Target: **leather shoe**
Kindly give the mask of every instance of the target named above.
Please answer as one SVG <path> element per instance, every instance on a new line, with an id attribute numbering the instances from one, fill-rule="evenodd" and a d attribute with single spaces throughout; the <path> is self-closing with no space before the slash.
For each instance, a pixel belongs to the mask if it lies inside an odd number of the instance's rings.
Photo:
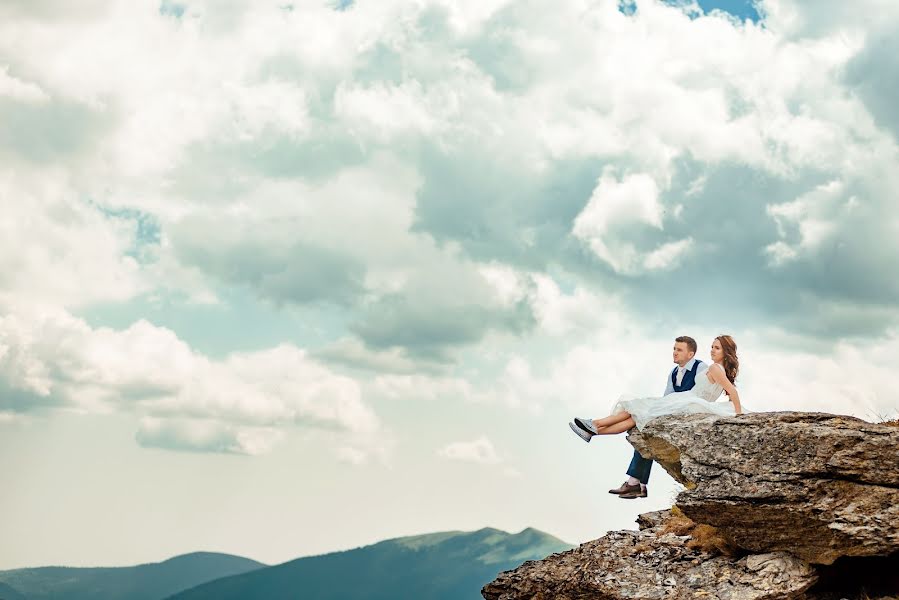
<path id="1" fill-rule="evenodd" d="M 628 485 L 627 480 L 618 488 L 608 490 L 610 494 L 618 494 L 618 495 L 627 493 L 638 492 L 640 491 L 642 486 L 639 483 L 635 485 Z"/>
<path id="2" fill-rule="evenodd" d="M 639 488 L 633 491 L 620 494 L 619 498 L 625 499 L 629 499 L 644 498 L 648 497 L 648 488 L 641 486 L 634 486 Z"/>

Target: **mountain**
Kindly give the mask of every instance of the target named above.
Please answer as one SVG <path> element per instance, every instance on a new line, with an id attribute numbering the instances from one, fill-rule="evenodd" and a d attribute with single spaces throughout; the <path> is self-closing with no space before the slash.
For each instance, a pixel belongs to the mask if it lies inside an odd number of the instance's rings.
<path id="1" fill-rule="evenodd" d="M 473 532 L 447 532 L 399 538 L 352 550 L 298 559 L 263 569 L 210 582 L 172 596 L 170 600 L 244 600 L 249 598 L 323 600 L 395 600 L 401 598 L 414 598 L 418 600 L 477 600 L 482 587 L 500 572 L 516 567 L 525 561 L 542 558 L 550 554 L 567 550 L 573 547 L 543 532 L 528 528 L 515 535 L 489 527 Z"/>
<path id="2" fill-rule="evenodd" d="M 0 571 L 0 585 L 6 584 L 12 590 L 6 592 L 13 600 L 157 600 L 208 581 L 252 571 L 267 566 L 252 560 L 225 554 L 198 552 L 175 557 L 160 563 L 153 563 L 129 567 L 84 568 L 56 567 L 29 568 Z M 4 588 L 0 587 L 0 599 L 5 600 Z"/>
<path id="3" fill-rule="evenodd" d="M 10 586 L 4 583 L 0 582 L 0 600 L 26 600 L 24 595 L 19 592 Z"/>

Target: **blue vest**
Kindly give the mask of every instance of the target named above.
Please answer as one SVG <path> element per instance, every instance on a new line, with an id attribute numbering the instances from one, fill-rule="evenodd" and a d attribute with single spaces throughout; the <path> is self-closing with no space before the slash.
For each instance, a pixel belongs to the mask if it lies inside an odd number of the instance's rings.
<path id="1" fill-rule="evenodd" d="M 695 379 L 698 368 L 702 361 L 697 359 L 695 361 L 692 369 L 685 371 L 684 376 L 682 380 L 681 385 L 677 385 L 676 381 L 677 377 L 677 367 L 674 368 L 671 374 L 671 380 L 675 392 L 681 392 L 691 390 L 695 384 Z"/>

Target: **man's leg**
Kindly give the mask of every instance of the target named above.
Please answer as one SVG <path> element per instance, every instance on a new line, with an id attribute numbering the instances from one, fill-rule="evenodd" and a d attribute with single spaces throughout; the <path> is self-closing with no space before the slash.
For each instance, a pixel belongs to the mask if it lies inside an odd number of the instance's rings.
<path id="1" fill-rule="evenodd" d="M 622 495 L 625 494 L 640 494 L 643 490 L 642 484 L 648 481 L 649 471 L 651 467 L 652 461 L 645 459 L 635 450 L 630 464 L 627 470 L 628 478 L 622 486 L 608 491 L 610 493 Z"/>
<path id="2" fill-rule="evenodd" d="M 648 496 L 647 484 L 650 474 L 653 460 L 644 458 L 635 450 L 627 472 L 629 476 L 627 483 L 632 485 L 629 490 L 621 493 L 620 497 L 626 499 L 631 499 L 644 497 Z"/>
<path id="3" fill-rule="evenodd" d="M 628 475 L 638 480 L 643 486 L 647 486 L 653 461 L 650 459 L 643 458 L 638 451 L 634 450 L 633 457 L 627 472 Z"/>

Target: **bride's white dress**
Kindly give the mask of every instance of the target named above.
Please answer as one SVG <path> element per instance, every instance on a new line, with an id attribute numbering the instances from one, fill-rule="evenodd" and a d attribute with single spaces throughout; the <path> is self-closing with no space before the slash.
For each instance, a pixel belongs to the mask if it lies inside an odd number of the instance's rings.
<path id="1" fill-rule="evenodd" d="M 709 380 L 707 369 L 697 374 L 694 387 L 690 391 L 677 392 L 661 397 L 645 397 L 621 396 L 612 408 L 611 415 L 625 411 L 630 413 L 635 422 L 638 429 L 642 429 L 651 420 L 662 415 L 700 413 L 711 413 L 726 416 L 732 416 L 736 414 L 734 406 L 730 400 L 718 401 L 722 394 L 723 390 L 722 386 Z M 715 365 L 709 368 L 720 368 Z"/>

